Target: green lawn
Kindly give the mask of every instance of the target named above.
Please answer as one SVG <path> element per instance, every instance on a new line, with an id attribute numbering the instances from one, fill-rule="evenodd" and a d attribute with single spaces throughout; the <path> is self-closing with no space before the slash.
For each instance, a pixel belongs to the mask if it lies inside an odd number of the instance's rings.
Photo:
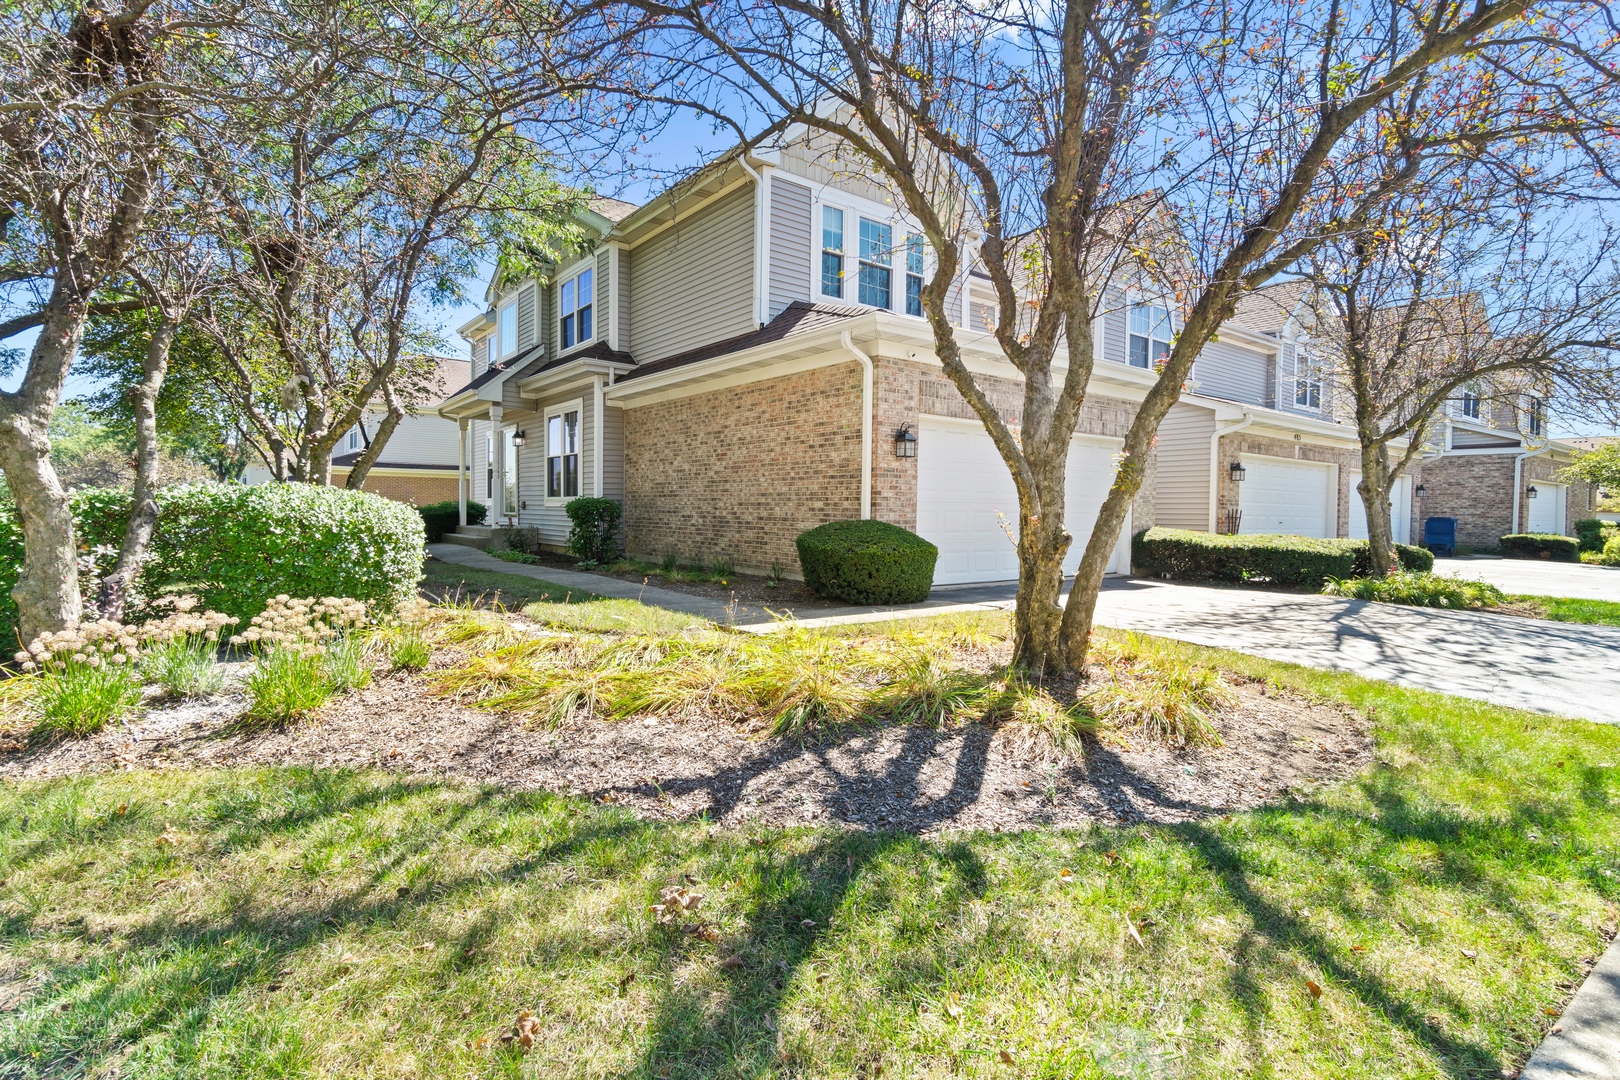
<path id="1" fill-rule="evenodd" d="M 593 595 L 518 574 L 510 574 L 465 567 L 430 558 L 425 561 L 422 588 L 436 596 L 483 603 L 498 603 L 512 610 L 537 602 L 585 602 L 599 598 Z"/>
<path id="2" fill-rule="evenodd" d="M 0 786 L 0 1076 L 876 1077 L 1107 1077 L 1491 1077 L 1528 1055 L 1620 912 L 1620 728 L 1546 718 L 1212 650 L 1133 637 L 1130 648 L 1196 656 L 1259 679 L 1340 700 L 1376 719 L 1379 761 L 1360 777 L 1271 808 L 1183 825 L 918 838 L 820 829 L 724 831 L 700 822 L 659 825 L 581 799 L 406 781 L 384 774 L 296 770 L 116 775 Z M 662 924 L 648 909 L 672 886 L 703 894 L 701 904 Z M 524 1009 L 538 1026 L 527 1056 L 499 1041 Z"/>
<path id="3" fill-rule="evenodd" d="M 1510 595 L 1509 601 L 1532 605 L 1540 610 L 1540 617 L 1554 621 L 1589 624 L 1620 626 L 1620 602 L 1535 595 Z"/>

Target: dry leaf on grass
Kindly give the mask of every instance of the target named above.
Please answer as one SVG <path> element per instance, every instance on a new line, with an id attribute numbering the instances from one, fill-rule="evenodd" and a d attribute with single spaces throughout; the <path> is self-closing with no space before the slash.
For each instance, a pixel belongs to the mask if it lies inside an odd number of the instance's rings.
<path id="1" fill-rule="evenodd" d="M 526 1052 L 534 1046 L 540 1034 L 540 1022 L 532 1010 L 525 1009 L 520 1012 L 512 1029 L 501 1034 L 500 1041 L 503 1045 L 509 1046 L 516 1045 Z"/>
<path id="2" fill-rule="evenodd" d="M 1145 949 L 1145 944 L 1137 927 L 1132 921 L 1128 915 L 1123 916 L 1129 935 L 1135 942 L 1140 947 Z"/>
<path id="3" fill-rule="evenodd" d="M 948 994 L 944 1007 L 947 1015 L 954 1019 L 958 1019 L 962 1016 L 963 1012 L 959 994 L 953 991 Z"/>
<path id="4" fill-rule="evenodd" d="M 1322 995 L 1323 989 L 1315 980 L 1307 979 L 1305 985 L 1307 990 L 1313 999 L 1319 999 Z"/>
<path id="5" fill-rule="evenodd" d="M 728 970 L 735 970 L 741 968 L 744 963 L 744 959 L 741 954 L 734 954 L 722 960 L 717 964 L 721 969 Z"/>
<path id="6" fill-rule="evenodd" d="M 1060 879 L 1067 882 L 1072 880 L 1074 875 L 1071 869 L 1065 867 L 1060 870 L 1058 875 Z"/>
<path id="7" fill-rule="evenodd" d="M 1001 1049 L 998 1054 L 999 1060 L 1004 1064 L 1010 1065 L 1015 1064 L 1015 1059 L 1012 1053 L 1006 1049 Z"/>
<path id="8" fill-rule="evenodd" d="M 181 834 L 170 824 L 166 822 L 163 833 L 156 840 L 157 846 L 177 846 L 181 838 Z"/>

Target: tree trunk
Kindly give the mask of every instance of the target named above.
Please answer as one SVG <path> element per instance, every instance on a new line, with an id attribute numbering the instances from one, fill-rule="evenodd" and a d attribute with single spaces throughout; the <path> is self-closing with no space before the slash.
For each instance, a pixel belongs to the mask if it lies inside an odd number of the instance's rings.
<path id="1" fill-rule="evenodd" d="M 136 469 L 130 514 L 122 547 L 116 565 L 100 584 L 98 601 L 103 617 L 122 621 L 130 587 L 148 550 L 158 517 L 155 495 L 158 480 L 159 452 L 155 412 L 156 400 L 166 376 L 170 348 L 179 324 L 167 317 L 161 317 L 149 340 L 142 373 L 144 377 L 133 393 L 136 424 Z"/>
<path id="2" fill-rule="evenodd" d="M 48 427 L 82 333 L 87 308 L 83 299 L 56 296 L 47 305 L 46 317 L 32 351 L 21 390 L 13 394 L 0 394 L 0 467 L 12 493 L 24 538 L 24 565 L 12 593 L 19 609 L 20 642 L 28 643 L 44 632 L 59 630 L 82 617 L 74 523 L 69 502 L 51 463 Z"/>
<path id="3" fill-rule="evenodd" d="M 370 471 L 379 459 L 390 438 L 404 417 L 404 409 L 394 397 L 391 391 L 385 387 L 384 396 L 387 407 L 387 413 L 359 459 L 351 467 L 345 482 L 347 490 L 361 491 Z"/>
<path id="4" fill-rule="evenodd" d="M 1050 447 L 1040 449 L 1026 431 L 1025 458 L 1035 479 L 1033 498 L 1020 497 L 1019 585 L 1014 614 L 1013 663 L 1039 678 L 1064 675 L 1069 671 L 1061 645 L 1063 560 L 1073 540 L 1065 525 L 1067 453 L 1053 453 Z"/>
<path id="5" fill-rule="evenodd" d="M 1390 497 L 1391 482 L 1387 451 L 1384 444 L 1362 444 L 1362 477 L 1357 486 L 1357 491 L 1364 504 L 1369 536 L 1369 576 L 1376 578 L 1387 577 L 1395 562 L 1392 532 Z"/>

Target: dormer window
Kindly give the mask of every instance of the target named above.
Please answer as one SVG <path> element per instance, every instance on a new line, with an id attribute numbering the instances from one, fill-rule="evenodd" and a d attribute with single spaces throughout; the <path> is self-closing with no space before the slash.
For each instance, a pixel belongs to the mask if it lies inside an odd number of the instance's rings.
<path id="1" fill-rule="evenodd" d="M 1319 411 L 1322 407 L 1323 383 L 1321 364 L 1315 354 L 1304 348 L 1295 348 L 1295 378 L 1294 403 L 1297 408 Z"/>
<path id="2" fill-rule="evenodd" d="M 589 340 L 592 336 L 593 288 L 593 273 L 591 269 L 584 269 L 561 284 L 559 297 L 560 335 L 560 348 L 566 349 Z"/>
<path id="3" fill-rule="evenodd" d="M 490 360 L 508 357 L 517 351 L 517 312 L 515 302 L 506 304 L 499 309 L 497 317 L 498 354 Z"/>
<path id="4" fill-rule="evenodd" d="M 1173 338 L 1172 315 L 1167 308 L 1149 304 L 1137 304 L 1132 306 L 1129 317 L 1129 344 L 1128 359 L 1131 366 L 1146 369 L 1155 367 L 1167 358 L 1171 350 Z"/>
<path id="5" fill-rule="evenodd" d="M 1462 390 L 1459 405 L 1459 410 L 1461 415 L 1466 418 L 1477 420 L 1481 419 L 1482 409 L 1482 396 L 1478 387 L 1467 387 Z"/>

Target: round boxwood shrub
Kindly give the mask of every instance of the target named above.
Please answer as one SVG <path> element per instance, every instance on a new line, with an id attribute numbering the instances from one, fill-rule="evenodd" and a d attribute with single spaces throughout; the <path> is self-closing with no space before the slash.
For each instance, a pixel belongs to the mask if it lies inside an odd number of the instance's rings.
<path id="1" fill-rule="evenodd" d="M 184 586 L 210 608 L 248 620 L 278 594 L 305 597 L 341 596 L 363 600 L 387 609 L 414 596 L 422 575 L 425 539 L 423 519 L 412 506 L 370 493 L 296 483 L 271 483 L 249 487 L 231 484 L 189 485 L 160 492 L 160 521 L 142 583 L 149 594 L 169 586 Z"/>
<path id="2" fill-rule="evenodd" d="M 796 544 L 806 586 L 818 594 L 860 604 L 918 603 L 926 599 L 931 589 L 938 547 L 904 528 L 876 520 L 849 520 L 829 523 L 806 531 L 797 537 Z"/>

